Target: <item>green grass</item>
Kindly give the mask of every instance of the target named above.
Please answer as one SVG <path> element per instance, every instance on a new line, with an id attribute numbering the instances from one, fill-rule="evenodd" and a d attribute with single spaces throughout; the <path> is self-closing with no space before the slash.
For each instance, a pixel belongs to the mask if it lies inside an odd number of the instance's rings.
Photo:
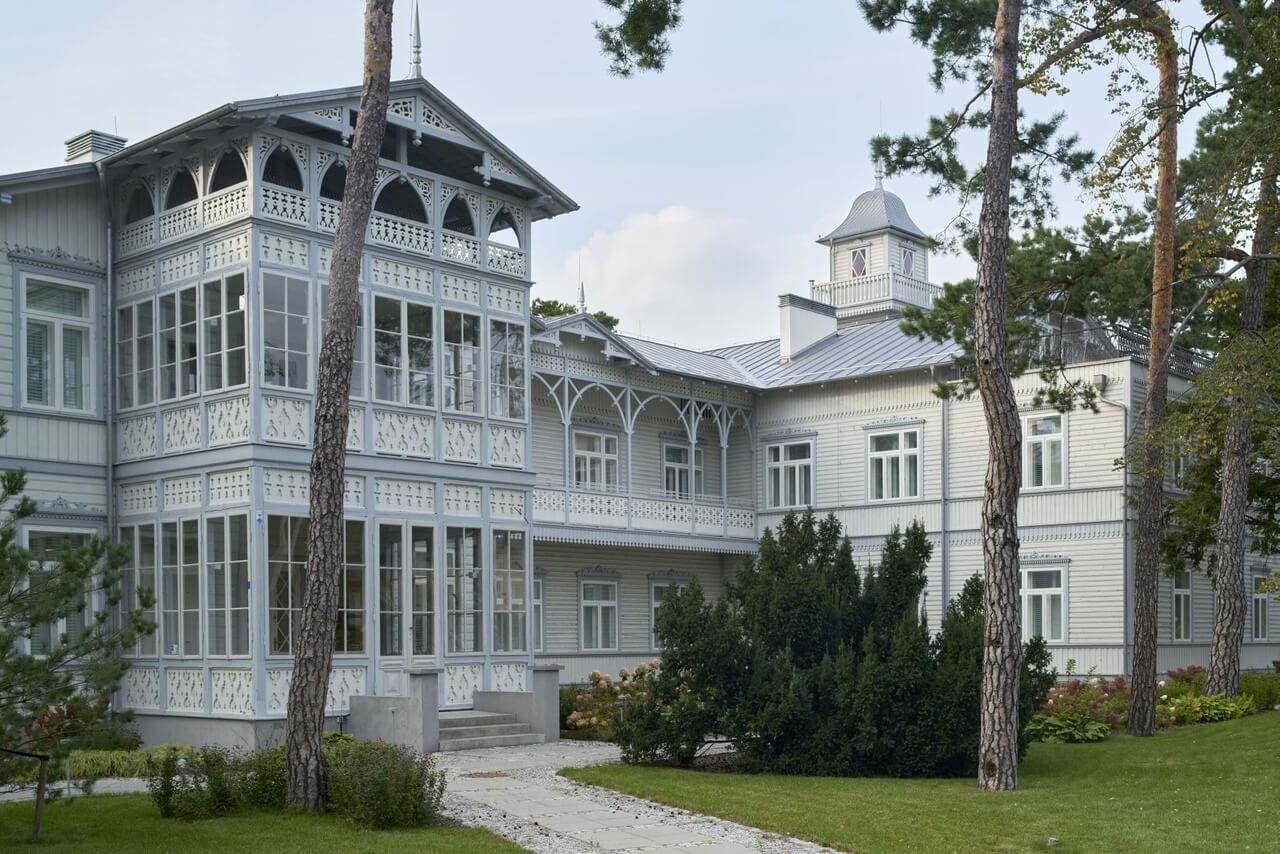
<path id="1" fill-rule="evenodd" d="M 446 827 L 415 830 L 375 831 L 361 829 L 338 817 L 256 813 L 192 822 L 161 818 L 148 795 L 106 795 L 77 798 L 69 802 L 54 801 L 47 806 L 41 843 L 29 841 L 34 805 L 30 802 L 0 805 L 0 852 L 124 852 L 132 854 L 147 852 L 340 852 L 350 854 L 394 851 L 448 854 L 491 854 L 524 850 L 482 829 Z"/>
<path id="2" fill-rule="evenodd" d="M 1115 735 L 1102 743 L 1073 745 L 1033 744 L 1020 770 L 1020 789 L 1012 793 L 979 792 L 973 780 L 907 780 L 872 778 L 813 778 L 700 772 L 660 767 L 611 766 L 562 770 L 565 777 L 853 852 L 1006 852 L 1045 851 L 1050 835 L 1060 840 L 1053 852 L 1276 852 L 1280 844 L 1280 714 L 1269 712 L 1234 721 L 1175 728 L 1147 740 Z"/>

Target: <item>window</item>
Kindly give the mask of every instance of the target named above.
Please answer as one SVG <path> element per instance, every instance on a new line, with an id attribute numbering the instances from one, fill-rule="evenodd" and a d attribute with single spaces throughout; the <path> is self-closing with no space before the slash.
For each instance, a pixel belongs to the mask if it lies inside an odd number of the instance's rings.
<path id="1" fill-rule="evenodd" d="M 617 491 L 619 484 L 618 440 L 616 436 L 592 432 L 575 430 L 573 436 L 575 484 L 576 488 L 606 491 Z"/>
<path id="2" fill-rule="evenodd" d="M 198 520 L 190 519 L 177 522 L 162 522 L 160 597 L 161 613 L 160 629 L 164 655 L 172 657 L 200 656 L 200 537 Z"/>
<path id="3" fill-rule="evenodd" d="M 204 389 L 210 391 L 242 385 L 246 382 L 245 278 L 242 273 L 203 284 L 204 364 L 205 368 Z"/>
<path id="4" fill-rule="evenodd" d="M 543 587 L 544 581 L 542 577 L 535 576 L 532 582 L 531 595 L 531 615 L 533 648 L 535 653 L 540 653 L 544 650 L 543 595 Z"/>
<path id="5" fill-rule="evenodd" d="M 434 655 L 435 617 L 434 530 L 430 527 L 413 525 L 408 526 L 408 552 L 403 547 L 405 532 L 401 525 L 384 525 L 379 527 L 379 600 L 380 618 L 379 651 L 382 656 L 401 656 L 406 651 L 403 640 L 405 609 L 404 584 L 407 578 L 409 586 L 411 651 L 414 656 Z"/>
<path id="6" fill-rule="evenodd" d="M 850 257 L 850 264 L 851 278 L 860 278 L 867 274 L 867 247 L 860 247 L 851 250 Z"/>
<path id="7" fill-rule="evenodd" d="M 42 530 L 27 530 L 27 547 L 33 562 L 39 564 L 39 568 L 32 568 L 28 582 L 33 586 L 42 585 L 50 572 L 56 568 L 66 551 L 82 548 L 88 541 L 89 534 Z M 47 655 L 64 640 L 68 644 L 78 643 L 82 639 L 90 617 L 90 603 L 86 595 L 77 602 L 78 608 L 55 622 L 31 626 L 30 655 Z"/>
<path id="8" fill-rule="evenodd" d="M 481 544 L 481 530 L 476 528 L 448 527 L 446 546 L 447 653 L 473 653 L 483 651 L 483 580 Z"/>
<path id="9" fill-rule="evenodd" d="M 525 404 L 525 330 L 522 324 L 490 320 L 490 398 L 490 415 L 503 418 L 524 419 L 526 415 Z"/>
<path id="10" fill-rule="evenodd" d="M 915 266 L 916 254 L 914 248 L 907 246 L 903 246 L 901 252 L 901 263 L 903 275 L 907 277 L 915 277 Z"/>
<path id="11" fill-rule="evenodd" d="M 1192 637 L 1192 601 L 1190 572 L 1186 570 L 1175 572 L 1172 580 L 1173 618 L 1172 636 L 1174 641 L 1190 641 Z"/>
<path id="12" fill-rule="evenodd" d="M 377 400 L 427 407 L 434 405 L 434 373 L 432 331 L 432 308 L 421 304 L 380 296 L 374 296 L 374 393 Z"/>
<path id="13" fill-rule="evenodd" d="M 915 429 L 868 435 L 868 446 L 869 500 L 878 501 L 906 498 L 918 498 L 920 494 L 920 431 Z"/>
<path id="14" fill-rule="evenodd" d="M 265 385 L 306 390 L 309 383 L 309 283 L 305 280 L 264 272 L 263 280 L 263 381 Z"/>
<path id="15" fill-rule="evenodd" d="M 618 621 L 617 586 L 615 582 L 588 580 L 581 582 L 581 646 L 584 651 L 604 651 L 618 649 Z"/>
<path id="16" fill-rule="evenodd" d="M 22 321 L 25 346 L 24 399 L 28 405 L 83 412 L 92 407 L 90 357 L 93 351 L 92 332 L 92 301 L 89 289 L 69 284 L 26 278 L 25 283 L 24 309 Z"/>
<path id="17" fill-rule="evenodd" d="M 334 653 L 339 654 L 365 653 L 365 571 L 364 522 L 357 520 L 344 520 L 343 561 L 339 588 L 337 592 L 338 617 L 335 627 L 335 640 Z"/>
<path id="18" fill-rule="evenodd" d="M 160 349 L 159 354 L 160 400 L 171 400 L 196 394 L 198 390 L 198 341 L 197 292 L 194 286 L 160 297 L 158 310 Z"/>
<path id="19" fill-rule="evenodd" d="M 444 408 L 461 412 L 479 412 L 481 372 L 480 320 L 478 316 L 452 311 L 444 311 Z"/>
<path id="20" fill-rule="evenodd" d="M 290 655 L 294 650 L 300 628 L 303 588 L 307 562 L 309 519 L 305 517 L 273 516 L 267 519 L 268 601 L 269 653 L 273 655 Z"/>
<path id="21" fill-rule="evenodd" d="M 412 563 L 410 580 L 411 588 L 412 622 L 411 629 L 413 654 L 424 656 L 434 655 L 435 621 L 434 528 L 411 525 L 410 534 Z"/>
<path id="22" fill-rule="evenodd" d="M 403 530 L 401 525 L 380 525 L 379 530 L 378 552 L 379 561 L 379 655 L 390 657 L 402 656 L 404 652 L 403 633 L 404 608 L 403 603 L 403 581 L 404 565 Z"/>
<path id="23" fill-rule="evenodd" d="M 686 588 L 687 584 L 683 582 L 664 580 L 651 583 L 651 643 L 654 650 L 661 648 L 657 632 L 657 616 L 659 608 L 670 592 Z"/>
<path id="24" fill-rule="evenodd" d="M 1060 642 L 1064 640 L 1064 610 L 1063 569 L 1027 569 L 1025 573 L 1023 601 L 1023 632 L 1024 640 L 1039 636 L 1050 642 Z"/>
<path id="25" fill-rule="evenodd" d="M 124 409 L 153 403 L 155 399 L 155 304 L 149 300 L 117 309 L 117 400 L 119 408 Z"/>
<path id="26" fill-rule="evenodd" d="M 494 601 L 494 642 L 493 651 L 499 653 L 527 651 L 526 616 L 525 532 L 496 530 L 493 533 Z"/>
<path id="27" fill-rule="evenodd" d="M 800 507 L 811 505 L 812 501 L 813 465 L 813 446 L 810 441 L 767 446 L 767 459 L 768 507 L 773 508 Z"/>
<path id="28" fill-rule="evenodd" d="M 137 525 L 120 528 L 120 542 L 130 548 L 130 555 L 122 573 L 122 609 L 131 610 L 139 607 L 139 592 L 145 589 L 156 593 L 156 534 L 154 524 Z M 140 639 L 132 653 L 144 657 L 155 656 L 157 652 L 157 636 L 154 632 Z M 142 615 L 154 623 L 157 617 L 155 599 L 152 604 Z"/>
<path id="29" fill-rule="evenodd" d="M 248 521 L 244 514 L 225 517 L 210 517 L 205 520 L 205 541 L 207 592 L 206 605 L 208 656 L 247 656 L 249 652 L 249 616 Z"/>
<path id="30" fill-rule="evenodd" d="M 687 499 L 691 497 L 690 486 L 692 480 L 693 495 L 703 494 L 703 452 L 701 448 L 694 448 L 694 465 L 690 466 L 690 448 L 684 445 L 666 444 L 663 448 L 663 476 L 664 490 L 667 495 L 679 499 Z"/>
<path id="31" fill-rule="evenodd" d="M 1169 465 L 1169 482 L 1172 487 L 1184 490 L 1187 476 L 1194 461 L 1190 453 L 1173 450 L 1168 453 Z"/>
<path id="32" fill-rule="evenodd" d="M 1063 418 L 1060 413 L 1046 416 L 1025 416 L 1023 426 L 1023 487 L 1030 489 L 1062 486 L 1064 482 L 1065 466 L 1065 451 L 1063 431 Z"/>
<path id="33" fill-rule="evenodd" d="M 364 398 L 365 392 L 366 335 L 363 317 L 364 309 L 362 295 L 357 293 L 357 321 L 352 356 L 352 366 L 349 395 L 353 398 Z M 328 294 L 328 283 L 322 283 L 320 293 L 321 299 L 320 309 L 321 337 L 327 328 Z"/>
<path id="34" fill-rule="evenodd" d="M 1267 590 L 1266 584 L 1268 580 L 1267 576 L 1258 575 L 1253 577 L 1252 584 L 1251 610 L 1252 614 L 1252 640 L 1257 641 L 1265 641 L 1269 639 L 1268 611 L 1270 595 Z"/>

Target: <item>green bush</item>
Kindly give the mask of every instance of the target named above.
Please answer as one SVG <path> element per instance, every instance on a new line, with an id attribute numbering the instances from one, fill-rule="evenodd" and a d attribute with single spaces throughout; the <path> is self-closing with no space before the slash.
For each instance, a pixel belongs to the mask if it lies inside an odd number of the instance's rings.
<path id="1" fill-rule="evenodd" d="M 420 826 L 432 823 L 439 817 L 445 786 L 445 773 L 437 768 L 432 757 L 409 748 L 380 741 L 359 741 L 352 743 L 336 744 L 327 749 L 329 807 L 357 824 L 379 829 Z"/>
<path id="2" fill-rule="evenodd" d="M 142 740 L 133 719 L 132 713 L 127 712 L 113 715 L 74 739 L 72 745 L 72 752 L 81 751 L 133 751 L 141 748 Z"/>
<path id="3" fill-rule="evenodd" d="M 1273 709 L 1280 705 L 1280 672 L 1271 673 L 1257 672 L 1247 672 L 1240 675 L 1240 694 L 1252 698 L 1258 707 L 1264 709 Z"/>
<path id="4" fill-rule="evenodd" d="M 1243 695 L 1235 698 L 1226 698 L 1219 695 L 1208 695 L 1200 696 L 1188 695 L 1188 696 L 1169 698 L 1162 696 L 1157 711 L 1160 716 L 1166 716 L 1171 724 L 1188 724 L 1223 721 L 1246 716 L 1255 713 L 1258 709 L 1257 705 L 1251 697 Z"/>
<path id="5" fill-rule="evenodd" d="M 283 810 L 286 803 L 287 779 L 286 752 L 283 744 L 273 747 L 237 756 L 235 779 L 241 805 L 263 811 Z"/>
<path id="6" fill-rule="evenodd" d="M 1081 712 L 1066 712 L 1055 714 L 1039 713 L 1033 716 L 1028 725 L 1028 734 L 1035 740 L 1048 743 L 1080 743 L 1101 741 L 1107 738 L 1112 728 L 1105 723 L 1094 720 Z"/>
<path id="7" fill-rule="evenodd" d="M 176 750 L 167 750 L 159 760 L 147 783 L 149 791 L 162 816 L 190 820 L 209 817 L 214 814 L 205 783 L 205 776 L 200 767 L 199 758 L 190 761 Z"/>
<path id="8" fill-rule="evenodd" d="M 563 731 L 568 730 L 568 717 L 575 710 L 576 704 L 576 695 L 579 687 L 575 685 L 566 685 L 559 688 L 559 728 Z"/>

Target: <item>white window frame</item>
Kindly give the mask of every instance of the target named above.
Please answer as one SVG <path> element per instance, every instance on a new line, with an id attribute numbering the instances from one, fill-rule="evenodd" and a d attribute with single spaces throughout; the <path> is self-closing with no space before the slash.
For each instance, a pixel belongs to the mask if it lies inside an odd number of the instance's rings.
<path id="1" fill-rule="evenodd" d="M 484 415 L 485 409 L 484 376 L 484 319 L 480 314 L 454 309 L 442 309 L 441 314 L 441 338 L 443 349 L 441 360 L 442 383 L 440 404 L 442 409 L 449 412 L 477 415 Z M 475 343 L 467 343 L 463 334 L 460 341 L 452 342 L 448 339 L 450 315 L 459 315 L 459 331 L 465 330 L 467 320 L 475 320 Z M 467 353 L 473 357 L 472 367 L 474 372 L 470 381 L 473 405 L 468 408 L 458 405 L 457 394 L 465 385 L 468 375 L 462 368 Z M 450 371 L 451 364 L 455 370 Z"/>
<path id="2" fill-rule="evenodd" d="M 579 649 L 583 652 L 616 652 L 620 649 L 621 626 L 621 616 L 618 581 L 612 578 L 584 577 L 579 579 L 578 594 Z M 600 633 L 603 611 L 613 609 L 613 645 L 599 644 L 588 647 L 586 633 L 586 614 L 589 609 L 596 612 L 597 633 Z M 612 599 L 585 600 L 585 589 L 587 585 L 609 587 L 612 592 Z"/>
<path id="3" fill-rule="evenodd" d="M 1022 414 L 1022 491 L 1045 491 L 1069 488 L 1069 457 L 1068 420 L 1066 414 L 1051 410 L 1026 413 Z M 1061 480 L 1057 483 L 1047 482 L 1034 486 L 1031 482 L 1031 467 L 1032 447 L 1040 446 L 1042 459 L 1048 460 L 1047 452 L 1049 447 L 1054 441 L 1061 444 Z M 1030 428 L 1031 422 L 1047 418 L 1058 418 L 1059 433 L 1031 437 Z M 1048 468 L 1047 462 L 1044 468 L 1047 474 Z"/>
<path id="4" fill-rule="evenodd" d="M 915 267 L 917 253 L 914 247 L 909 245 L 903 245 L 901 248 L 901 265 L 903 276 L 910 278 L 916 278 Z"/>
<path id="5" fill-rule="evenodd" d="M 813 505 L 815 488 L 814 475 L 815 471 L 816 443 L 811 439 L 771 442 L 765 446 L 765 494 L 767 508 L 771 510 L 783 510 L 809 507 Z M 808 446 L 808 457 L 801 459 L 788 459 L 786 448 L 799 446 Z M 804 500 L 801 487 L 803 480 L 799 474 L 802 469 L 808 469 L 808 500 Z M 787 481 L 792 482 L 797 500 L 795 503 L 786 503 Z M 776 504 L 772 488 L 773 474 L 778 473 L 779 486 Z M 774 449 L 778 451 L 778 460 L 772 459 Z"/>
<path id="6" fill-rule="evenodd" d="M 21 396 L 22 407 L 27 409 L 88 415 L 96 412 L 97 395 L 95 362 L 96 352 L 96 296 L 93 288 L 83 282 L 23 272 L 20 276 L 19 310 L 20 314 L 20 330 L 18 339 L 20 346 Z M 49 349 L 49 386 L 51 403 L 32 402 L 29 398 L 27 328 L 31 321 L 52 327 Z M 64 402 L 63 371 L 63 333 L 66 328 L 82 330 L 86 337 L 83 356 L 84 388 L 84 405 L 80 407 L 67 406 Z M 83 291 L 86 296 L 85 306 L 86 314 L 79 318 L 27 308 L 27 291 L 32 281 Z"/>
<path id="7" fill-rule="evenodd" d="M 620 437 L 616 434 L 597 430 L 573 428 L 571 432 L 571 443 L 573 483 L 575 489 L 587 491 L 616 493 L 620 490 L 621 478 Z M 578 436 L 596 438 L 600 440 L 600 451 L 578 449 Z M 591 469 L 590 461 L 598 461 L 601 478 L 598 482 L 590 477 Z M 579 457 L 587 462 L 585 470 L 589 476 L 581 481 L 578 476 L 578 463 Z M 609 478 L 609 461 L 613 462 L 613 483 Z M 615 450 L 611 455 L 607 449 L 611 440 Z"/>
<path id="8" fill-rule="evenodd" d="M 1263 574 L 1251 574 L 1251 581 L 1252 588 L 1250 592 L 1250 641 L 1264 643 L 1269 641 L 1270 606 L 1271 594 L 1263 590 L 1259 590 L 1260 585 L 1264 583 L 1269 579 L 1269 575 Z"/>
<path id="9" fill-rule="evenodd" d="M 530 599 L 531 640 L 534 654 L 542 654 L 545 649 L 544 594 L 545 575 L 535 573 L 531 582 Z"/>
<path id="10" fill-rule="evenodd" d="M 409 300 L 375 292 L 371 324 L 371 340 L 373 344 L 371 393 L 375 401 L 418 409 L 434 408 L 436 401 L 436 310 L 433 304 L 417 300 Z M 428 336 L 426 342 L 429 363 L 425 371 L 410 369 L 410 340 L 421 341 L 423 336 L 409 335 L 408 324 L 410 306 L 428 312 Z M 382 331 L 377 328 L 377 309 L 379 300 L 397 304 L 399 308 L 399 328 L 397 332 Z M 377 361 L 379 352 L 377 342 L 379 335 L 397 337 L 399 342 L 398 359 L 398 366 L 383 365 Z M 397 398 L 385 398 L 379 395 L 379 373 L 383 370 L 396 370 Z M 424 376 L 427 380 L 426 402 L 411 402 L 411 392 L 414 386 L 414 378 Z"/>
<path id="11" fill-rule="evenodd" d="M 295 540 L 294 525 L 300 523 L 309 523 L 309 517 L 283 513 L 267 513 L 263 536 L 266 555 L 265 567 L 266 621 L 264 649 L 268 658 L 281 659 L 293 658 L 294 652 L 294 641 L 300 630 L 301 604 L 295 609 L 292 604 L 295 571 L 301 577 L 305 575 L 307 556 L 302 554 L 301 561 L 291 548 Z M 271 549 L 271 536 L 272 520 L 276 518 L 286 518 L 288 553 L 285 560 L 274 560 Z M 272 577 L 273 564 L 285 564 L 290 600 L 289 607 L 277 607 L 274 603 Z M 289 640 L 287 649 L 281 650 L 275 646 L 275 622 L 276 614 L 288 614 L 289 628 Z M 301 539 L 305 545 L 310 532 Z M 300 622 L 295 628 L 294 619 Z"/>
<path id="12" fill-rule="evenodd" d="M 159 614 L 160 652 L 162 659 L 198 659 L 203 657 L 205 607 L 204 534 L 202 519 L 198 516 L 184 516 L 179 518 L 165 519 L 158 524 L 157 593 Z M 165 592 L 165 571 L 170 565 L 165 562 L 165 531 L 168 525 L 174 525 L 177 539 L 176 564 L 176 607 L 170 607 Z M 185 602 L 186 586 L 185 570 L 192 564 L 187 559 L 184 543 L 186 526 L 194 523 L 196 532 L 195 581 L 197 590 L 195 607 L 187 607 Z M 192 652 L 186 652 L 188 636 L 185 619 L 190 612 L 196 615 L 196 649 Z M 177 615 L 176 629 L 177 639 L 174 652 L 170 652 L 171 637 L 164 627 L 165 618 L 170 612 Z"/>
<path id="13" fill-rule="evenodd" d="M 923 496 L 923 477 L 922 456 L 923 430 L 917 426 L 868 432 L 866 440 L 866 465 L 867 501 L 875 503 L 886 503 L 920 500 Z M 893 460 L 897 461 L 898 495 L 875 496 L 874 468 L 879 464 L 886 473 L 882 478 L 886 488 L 890 485 L 887 474 Z M 915 457 L 915 476 L 914 491 L 908 494 L 904 489 L 908 457 Z M 874 449 L 875 439 L 897 436 L 898 448 L 893 450 L 879 451 Z M 907 447 L 907 435 L 914 435 L 915 447 Z"/>
<path id="14" fill-rule="evenodd" d="M 156 299 L 155 322 L 156 350 L 157 401 L 164 404 L 199 397 L 202 387 L 202 369 L 203 349 L 201 345 L 202 329 L 201 310 L 202 284 L 192 283 L 158 295 Z M 162 326 L 162 303 L 168 299 L 173 299 L 174 326 L 170 327 Z M 191 391 L 184 391 L 183 368 L 185 362 L 194 362 L 195 375 Z M 183 294 L 194 294 L 194 320 L 183 320 Z M 166 331 L 171 331 L 174 339 L 174 361 L 166 363 L 164 344 Z M 190 335 L 195 345 L 195 355 L 193 359 L 183 359 L 182 346 L 186 335 Z M 166 370 L 172 370 L 174 381 L 174 396 L 166 396 L 164 381 Z"/>
<path id="15" fill-rule="evenodd" d="M 850 279 L 858 279 L 866 277 L 870 274 L 870 257 L 869 246 L 865 246 L 854 247 L 850 249 L 849 260 L 850 266 L 849 273 Z M 863 272 L 857 273 L 855 265 L 857 257 L 861 257 L 863 266 Z"/>
<path id="16" fill-rule="evenodd" d="M 518 529 L 495 528 L 490 532 L 492 563 L 492 624 L 492 653 L 497 654 L 519 654 L 529 652 L 529 600 L 527 562 L 528 532 Z M 504 547 L 500 548 L 498 539 L 503 535 L 507 536 Z M 524 590 L 523 595 L 517 595 L 519 590 Z"/>
<path id="17" fill-rule="evenodd" d="M 674 442 L 662 442 L 662 474 L 663 492 L 666 497 L 678 500 L 692 500 L 704 493 L 704 455 L 702 446 L 696 445 L 692 448 L 692 465 L 688 462 L 690 449 L 690 444 Z M 667 454 L 671 448 L 686 455 L 686 462 L 676 462 L 669 460 Z M 686 482 L 686 489 L 680 489 L 680 476 L 683 472 Z M 675 488 L 668 482 L 674 476 Z"/>
<path id="18" fill-rule="evenodd" d="M 313 283 L 310 279 L 273 270 L 263 270 L 259 277 L 259 303 L 258 310 L 259 324 L 257 345 L 261 354 L 260 379 L 262 388 L 301 392 L 311 391 L 315 362 L 313 342 L 314 292 Z M 302 282 L 306 289 L 305 303 L 306 313 L 303 317 L 305 350 L 291 349 L 288 335 L 288 318 L 300 316 L 290 310 L 288 295 L 290 281 Z M 267 347 L 267 317 L 268 313 L 283 314 L 286 320 L 286 340 L 283 347 Z M 270 275 L 284 280 L 285 290 L 285 306 L 283 311 L 268 308 L 266 296 L 267 290 L 267 279 Z M 282 351 L 285 355 L 285 374 L 282 382 L 277 382 L 268 376 L 267 349 Z M 289 354 L 303 354 L 306 359 L 302 386 L 290 385 L 288 379 L 288 358 Z"/>
<path id="19" fill-rule="evenodd" d="M 1185 569 L 1175 572 L 1171 579 L 1171 638 L 1173 642 L 1192 642 L 1194 633 L 1193 606 L 1191 572 Z"/>
<path id="20" fill-rule="evenodd" d="M 490 379 L 489 396 L 489 417 L 520 422 L 526 421 L 529 413 L 528 402 L 529 394 L 528 385 L 527 330 L 525 324 L 492 317 L 488 322 Z M 519 337 L 518 351 L 512 349 L 511 340 L 514 335 Z M 500 350 L 496 345 L 500 341 L 506 343 L 506 347 Z"/>
<path id="21" fill-rule="evenodd" d="M 492 566 L 491 557 L 487 554 L 485 532 L 479 525 L 449 525 L 444 528 L 444 550 L 445 596 L 442 604 L 446 623 L 444 653 L 449 656 L 465 656 L 482 654 L 486 648 L 485 594 L 490 586 L 484 580 Z M 464 543 L 473 533 L 478 553 L 472 566 L 455 566 L 452 562 L 454 558 L 450 536 L 453 531 L 461 531 Z M 464 642 L 469 637 L 471 641 L 470 648 L 466 648 Z M 471 598 L 467 596 L 464 584 L 470 588 Z M 468 635 L 468 620 L 471 621 Z"/>
<path id="22" fill-rule="evenodd" d="M 125 653 L 128 658 L 156 658 L 159 654 L 159 611 L 158 592 L 160 545 L 157 523 L 152 520 L 120 526 L 118 530 L 119 541 L 129 546 L 130 552 L 128 560 L 123 569 L 121 611 L 129 611 L 139 608 L 138 590 L 144 585 L 153 592 L 153 604 L 143 613 L 156 627 L 155 631 L 139 639 L 137 644 Z M 140 584 L 142 567 L 138 561 L 143 528 L 151 528 L 152 539 L 149 569 L 151 580 L 151 585 Z"/>
<path id="23" fill-rule="evenodd" d="M 367 400 L 372 393 L 369 366 L 369 334 L 366 323 L 365 291 L 360 290 L 357 295 L 357 323 L 354 343 L 350 398 L 357 400 Z M 320 302 L 319 309 L 320 334 L 318 348 L 323 345 L 323 338 L 327 325 L 327 314 L 329 282 L 325 280 L 319 283 Z"/>
<path id="24" fill-rule="evenodd" d="M 87 539 L 96 535 L 98 531 L 88 528 L 38 524 L 23 527 L 21 538 L 22 547 L 30 551 L 30 541 L 32 533 L 60 535 L 81 536 Z M 62 636 L 66 631 L 66 616 L 51 624 L 41 624 L 50 626 L 50 641 L 49 646 L 51 650 L 58 647 Z M 92 589 L 85 594 L 85 607 L 83 611 L 83 631 L 88 631 L 96 610 Z M 45 655 L 31 652 L 31 639 L 26 639 L 28 653 L 39 659 Z M 40 561 L 41 571 L 45 571 L 45 565 L 52 562 Z M 34 631 L 36 626 L 29 627 Z"/>
<path id="25" fill-rule="evenodd" d="M 224 514 L 211 514 L 204 517 L 200 531 L 200 550 L 203 561 L 202 575 L 205 581 L 203 601 L 204 611 L 204 649 L 208 658 L 221 659 L 250 659 L 253 650 L 251 617 L 252 603 L 249 592 L 252 563 L 252 537 L 247 512 Z M 244 543 L 244 559 L 239 561 L 232 560 L 232 518 L 243 519 Z M 244 605 L 233 607 L 234 575 L 230 568 L 233 563 L 243 563 L 245 580 Z M 245 647 L 242 653 L 234 652 L 233 637 L 233 613 L 237 611 L 242 612 L 245 622 Z M 209 533 L 210 523 L 222 523 L 222 561 L 214 561 L 209 551 L 213 543 Z M 222 563 L 222 608 L 213 608 L 213 588 L 214 574 L 212 568 L 215 563 Z M 223 637 L 223 652 L 213 653 L 213 629 L 216 615 L 216 622 L 222 623 Z"/>
<path id="26" fill-rule="evenodd" d="M 1062 645 L 1068 642 L 1068 566 L 1064 564 L 1047 564 L 1032 563 L 1022 566 L 1022 631 L 1024 643 L 1035 635 L 1030 630 L 1030 599 L 1034 597 L 1047 599 L 1057 595 L 1060 600 L 1061 622 L 1061 637 L 1043 636 L 1046 643 L 1052 645 Z M 1034 588 L 1030 587 L 1030 575 L 1043 572 L 1059 572 L 1059 587 Z M 1042 606 L 1041 613 L 1047 625 L 1051 625 L 1046 601 Z"/>
<path id="27" fill-rule="evenodd" d="M 200 331 L 197 337 L 198 365 L 198 387 L 206 393 L 219 393 L 248 387 L 250 373 L 248 327 L 248 282 L 247 273 L 241 270 L 203 281 L 199 284 L 198 297 L 198 327 Z M 228 382 L 228 370 L 231 354 L 237 350 L 241 350 L 242 366 L 242 379 L 235 383 Z M 241 292 L 237 307 L 228 306 L 228 281 L 237 277 L 241 279 Z M 219 300 L 219 312 L 212 315 L 206 312 L 205 293 L 212 286 L 216 286 Z M 231 347 L 228 332 L 237 315 L 242 332 L 240 347 Z M 212 358 L 218 358 L 221 383 L 216 386 L 211 386 L 207 360 Z M 217 334 L 218 349 L 209 349 L 208 344 L 212 324 L 215 318 L 218 322 Z"/>
<path id="28" fill-rule="evenodd" d="M 658 588 L 664 588 L 663 601 L 665 601 L 665 596 L 673 589 L 682 590 L 689 586 L 689 579 L 681 577 L 674 577 L 650 579 L 649 592 L 650 640 L 651 648 L 655 651 L 662 650 L 661 646 L 656 635 L 656 613 L 660 603 L 657 594 Z"/>
<path id="29" fill-rule="evenodd" d="M 117 411 L 127 411 L 155 405 L 158 399 L 158 373 L 157 368 L 158 346 L 156 299 L 152 297 L 117 307 L 116 325 L 117 369 L 116 395 Z M 144 336 L 139 334 L 139 321 L 140 311 L 145 306 L 150 312 L 150 332 Z M 131 398 L 128 406 L 122 402 L 120 392 L 122 383 L 127 383 Z M 130 334 L 122 338 L 120 318 L 128 314 Z M 150 358 L 142 359 L 143 338 L 149 338 Z M 122 353 L 127 353 L 130 367 L 127 371 L 123 369 Z M 145 389 L 148 393 L 148 400 L 140 401 L 141 393 Z"/>

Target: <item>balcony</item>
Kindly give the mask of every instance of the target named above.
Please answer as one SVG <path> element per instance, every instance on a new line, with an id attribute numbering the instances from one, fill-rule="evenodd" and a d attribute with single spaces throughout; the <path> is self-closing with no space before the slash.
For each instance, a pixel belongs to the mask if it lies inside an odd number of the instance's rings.
<path id="1" fill-rule="evenodd" d="M 703 495 L 681 498 L 663 493 L 641 496 L 633 496 L 619 493 L 578 491 L 559 485 L 538 486 L 533 493 L 533 517 L 535 523 L 713 537 L 754 540 L 756 536 L 756 518 L 752 500 Z"/>
<path id="2" fill-rule="evenodd" d="M 928 310 L 936 298 L 941 295 L 941 287 L 891 270 L 883 273 L 812 285 L 810 298 L 814 301 L 834 306 L 839 318 L 898 314 L 906 305 Z"/>

